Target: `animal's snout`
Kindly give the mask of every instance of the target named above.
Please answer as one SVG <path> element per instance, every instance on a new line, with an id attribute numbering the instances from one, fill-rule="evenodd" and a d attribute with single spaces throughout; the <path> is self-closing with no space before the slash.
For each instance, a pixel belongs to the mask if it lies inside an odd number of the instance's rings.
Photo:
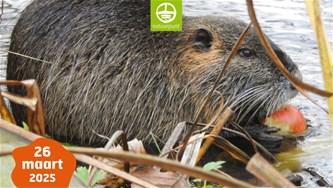
<path id="1" fill-rule="evenodd" d="M 275 52 L 276 54 L 279 58 L 282 63 L 288 71 L 296 77 L 300 79 L 302 79 L 302 76 L 297 66 L 293 61 L 286 53 L 279 49 L 276 49 Z"/>

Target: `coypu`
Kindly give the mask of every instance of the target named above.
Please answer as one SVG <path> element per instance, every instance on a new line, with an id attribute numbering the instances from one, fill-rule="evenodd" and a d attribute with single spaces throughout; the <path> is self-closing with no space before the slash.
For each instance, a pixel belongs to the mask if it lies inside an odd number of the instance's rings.
<path id="1" fill-rule="evenodd" d="M 19 53 L 50 62 L 44 63 L 15 55 L 9 54 L 7 69 L 7 80 L 36 79 L 41 89 L 46 121 L 47 131 L 53 138 L 85 145 L 100 145 L 106 142 L 91 131 L 110 137 L 116 130 L 124 130 L 131 138 L 136 137 L 148 142 L 151 140 L 150 131 L 165 141 L 179 121 L 193 121 L 194 117 L 212 86 L 234 44 L 245 27 L 245 23 L 235 18 L 203 16 L 197 17 L 183 17 L 183 32 L 150 32 L 150 13 L 149 1 L 141 0 L 130 1 L 88 0 L 36 0 L 24 10 L 13 31 L 10 51 Z M 220 82 L 199 122 L 207 122 L 219 105 L 222 96 L 237 114 L 235 119 L 239 122 L 247 116 L 261 118 L 275 110 L 288 100 L 296 95 L 297 91 L 286 79 L 266 54 L 257 37 L 253 28 L 251 27 L 244 42 Z M 298 68 L 281 49 L 271 42 L 275 51 L 288 70 L 296 75 L 300 74 Z M 13 104 L 13 111 L 16 119 L 22 120 L 22 107 Z M 10 91 L 17 93 L 24 92 L 18 87 L 9 87 Z"/>

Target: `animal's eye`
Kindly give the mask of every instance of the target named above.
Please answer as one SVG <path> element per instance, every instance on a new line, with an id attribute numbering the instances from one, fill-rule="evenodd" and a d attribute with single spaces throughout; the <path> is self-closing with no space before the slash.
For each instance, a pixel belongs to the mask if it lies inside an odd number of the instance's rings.
<path id="1" fill-rule="evenodd" d="M 238 52 L 242 57 L 249 58 L 253 56 L 254 56 L 254 54 L 252 50 L 247 48 L 242 48 L 238 50 Z"/>

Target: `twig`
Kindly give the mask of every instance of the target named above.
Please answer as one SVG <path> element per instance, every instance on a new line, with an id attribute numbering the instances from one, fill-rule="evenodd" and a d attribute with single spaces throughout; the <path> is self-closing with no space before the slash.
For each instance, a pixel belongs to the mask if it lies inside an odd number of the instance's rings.
<path id="1" fill-rule="evenodd" d="M 245 169 L 269 185 L 276 188 L 294 188 L 295 186 L 284 177 L 267 162 L 261 155 L 257 153 L 251 159 L 248 163 Z"/>
<path id="2" fill-rule="evenodd" d="M 114 143 L 123 133 L 123 131 L 116 131 L 109 140 L 107 144 L 105 145 L 104 149 L 106 150 L 110 150 Z M 91 185 L 93 178 L 95 175 L 97 171 L 97 167 L 96 166 L 92 166 L 92 167 L 89 174 L 88 181 L 88 185 Z M 97 160 L 103 162 L 101 163 L 105 163 L 108 160 L 102 157 L 98 157 Z"/>
<path id="3" fill-rule="evenodd" d="M 309 167 L 309 168 L 302 169 L 312 175 L 313 177 L 317 179 L 316 181 L 319 186 L 329 187 L 333 186 L 329 184 L 324 178 L 325 177 L 323 177 L 316 172 L 314 168 Z"/>
<path id="4" fill-rule="evenodd" d="M 43 138 L 42 136 L 35 134 L 31 132 L 27 131 L 22 128 L 18 126 L 8 122 L 0 118 L 0 128 L 2 128 L 21 137 L 27 140 L 32 141 L 33 141 L 39 138 Z"/>
<path id="5" fill-rule="evenodd" d="M 41 62 L 49 64 L 53 64 L 52 63 L 47 61 L 36 58 L 22 54 L 10 51 L 4 51 L 4 52 L 19 56 L 30 59 Z"/>
<path id="6" fill-rule="evenodd" d="M 10 150 L 0 150 L 0 157 L 4 156 L 11 155 L 13 150 L 12 149 Z"/>
<path id="7" fill-rule="evenodd" d="M 250 158 L 246 153 L 230 142 L 226 139 L 222 137 L 217 137 L 214 141 L 214 145 L 215 145 L 220 148 L 221 148 L 227 152 L 231 156 L 235 159 L 240 161 L 241 162 L 245 164 L 247 164 L 250 159 Z"/>
<path id="8" fill-rule="evenodd" d="M 206 152 L 211 145 L 214 141 L 215 140 L 215 136 L 217 136 L 220 132 L 222 128 L 231 116 L 233 112 L 229 107 L 225 109 L 220 120 L 218 122 L 214 127 L 210 134 L 213 136 L 207 138 L 201 148 L 198 156 L 196 160 L 196 164 L 199 162 Z"/>
<path id="9" fill-rule="evenodd" d="M 250 142 L 256 154 L 257 152 L 258 154 L 258 149 L 256 143 L 255 145 L 254 140 L 248 132 L 242 127 L 235 122 L 233 121 L 231 121 L 231 125 L 232 125 L 237 129 L 243 132 L 248 138 L 248 139 Z"/>
<path id="10" fill-rule="evenodd" d="M 74 154 L 75 158 L 80 161 L 84 162 L 84 163 L 92 165 L 98 168 L 111 173 L 115 175 L 131 182 L 135 183 L 144 187 L 149 187 L 158 188 L 158 187 L 145 181 L 130 174 L 118 169 L 107 165 L 100 161 L 86 155 L 80 154 Z"/>
<path id="11" fill-rule="evenodd" d="M 10 111 L 6 105 L 3 97 L 3 93 L 1 92 L 0 93 L 0 118 L 2 118 L 14 124 L 16 124 L 16 123 L 15 119 Z M 0 90 L 1 91 L 1 88 Z"/>

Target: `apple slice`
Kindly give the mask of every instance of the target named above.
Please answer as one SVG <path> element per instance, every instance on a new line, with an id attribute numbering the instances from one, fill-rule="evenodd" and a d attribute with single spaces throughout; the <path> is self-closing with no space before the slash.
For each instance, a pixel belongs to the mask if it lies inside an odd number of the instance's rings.
<path id="1" fill-rule="evenodd" d="M 290 104 L 285 104 L 283 107 L 274 112 L 268 117 L 266 118 L 262 121 L 264 125 L 266 125 L 270 127 L 276 127 L 281 129 L 282 130 L 277 133 L 282 135 L 295 134 L 300 134 L 304 133 L 307 129 L 307 126 L 306 121 L 304 117 L 300 111 L 297 108 Z"/>

